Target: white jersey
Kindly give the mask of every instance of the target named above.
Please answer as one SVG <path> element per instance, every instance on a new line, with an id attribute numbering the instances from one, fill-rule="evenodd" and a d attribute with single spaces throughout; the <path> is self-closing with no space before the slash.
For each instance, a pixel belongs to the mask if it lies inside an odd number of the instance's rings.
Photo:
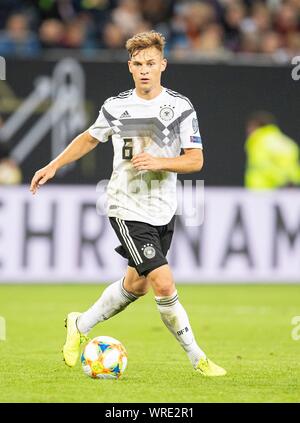
<path id="1" fill-rule="evenodd" d="M 113 170 L 107 189 L 108 216 L 128 220 L 141 221 L 157 226 L 168 224 L 176 211 L 177 205 L 176 183 L 177 177 L 176 172 L 158 171 L 139 171 L 134 168 L 131 162 L 131 158 L 138 153 L 145 152 L 157 157 L 172 158 L 179 156 L 182 148 L 202 148 L 196 113 L 190 101 L 185 97 L 171 90 L 163 88 L 161 93 L 153 99 L 149 100 L 142 99 L 136 94 L 136 90 L 129 90 L 106 100 L 101 109 L 97 120 L 89 129 L 89 133 L 101 142 L 105 142 L 112 138 L 114 151 Z"/>

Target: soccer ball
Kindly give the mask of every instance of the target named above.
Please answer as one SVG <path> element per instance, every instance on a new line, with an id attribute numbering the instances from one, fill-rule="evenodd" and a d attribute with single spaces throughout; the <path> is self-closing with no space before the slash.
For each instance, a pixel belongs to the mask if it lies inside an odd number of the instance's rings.
<path id="1" fill-rule="evenodd" d="M 122 375 L 126 368 L 127 364 L 127 353 L 121 342 L 109 336 L 99 336 L 88 342 L 81 355 L 81 361 L 84 373 L 92 378 L 105 379 L 117 379 Z"/>

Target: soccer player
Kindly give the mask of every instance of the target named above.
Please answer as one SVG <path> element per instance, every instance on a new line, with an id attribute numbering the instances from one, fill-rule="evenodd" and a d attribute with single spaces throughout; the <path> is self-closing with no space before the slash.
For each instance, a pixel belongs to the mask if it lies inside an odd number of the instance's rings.
<path id="1" fill-rule="evenodd" d="M 161 76 L 167 65 L 164 55 L 164 37 L 155 31 L 137 34 L 127 41 L 126 45 L 129 55 L 128 65 L 135 87 L 105 101 L 95 123 L 87 130 L 75 138 L 60 155 L 43 168 L 37 171 L 32 180 L 30 189 L 33 194 L 54 175 L 59 168 L 82 157 L 102 142 L 112 139 L 114 150 L 113 172 L 107 189 L 108 199 L 108 217 L 121 245 L 115 250 L 129 261 L 125 276 L 108 286 L 97 301 L 84 313 L 75 312 L 69 313 L 66 320 L 67 336 L 63 349 L 63 354 L 66 364 L 71 367 L 76 364 L 80 350 L 80 344 L 86 341 L 88 332 L 98 323 L 108 319 L 125 309 L 128 305 L 147 293 L 150 287 L 153 289 L 158 310 L 164 323 L 185 351 L 195 370 L 201 374 L 208 376 L 221 376 L 226 374 L 225 370 L 209 360 L 196 341 L 186 311 L 180 303 L 170 267 L 167 262 L 166 255 L 172 240 L 176 207 L 176 183 L 177 173 L 187 173 L 199 171 L 203 164 L 202 146 L 196 113 L 190 101 L 184 96 L 161 85 Z M 181 148 L 185 153 L 180 155 Z"/>

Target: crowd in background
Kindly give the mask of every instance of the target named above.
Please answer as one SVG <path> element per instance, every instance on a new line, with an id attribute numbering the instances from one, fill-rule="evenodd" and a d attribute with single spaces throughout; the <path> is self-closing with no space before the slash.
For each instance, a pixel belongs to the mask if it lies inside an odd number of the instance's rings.
<path id="1" fill-rule="evenodd" d="M 284 61 L 300 53 L 300 0 L 147 0 L 0 0 L 0 55 L 7 56 L 11 55 L 34 56 L 50 49 L 75 49 L 85 54 L 96 54 L 98 49 L 123 50 L 126 39 L 138 32 L 154 29 L 162 33 L 168 42 L 167 54 L 184 59 L 205 55 L 219 57 L 229 57 L 237 53 L 263 53 Z"/>

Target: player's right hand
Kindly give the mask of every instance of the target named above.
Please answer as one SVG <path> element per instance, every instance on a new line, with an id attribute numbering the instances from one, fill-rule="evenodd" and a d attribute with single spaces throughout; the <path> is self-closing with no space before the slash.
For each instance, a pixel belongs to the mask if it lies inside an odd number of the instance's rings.
<path id="1" fill-rule="evenodd" d="M 44 167 L 37 171 L 32 179 L 30 187 L 30 190 L 34 196 L 40 186 L 44 184 L 50 179 L 54 177 L 56 172 L 56 167 L 53 163 L 49 163 L 48 165 Z"/>

